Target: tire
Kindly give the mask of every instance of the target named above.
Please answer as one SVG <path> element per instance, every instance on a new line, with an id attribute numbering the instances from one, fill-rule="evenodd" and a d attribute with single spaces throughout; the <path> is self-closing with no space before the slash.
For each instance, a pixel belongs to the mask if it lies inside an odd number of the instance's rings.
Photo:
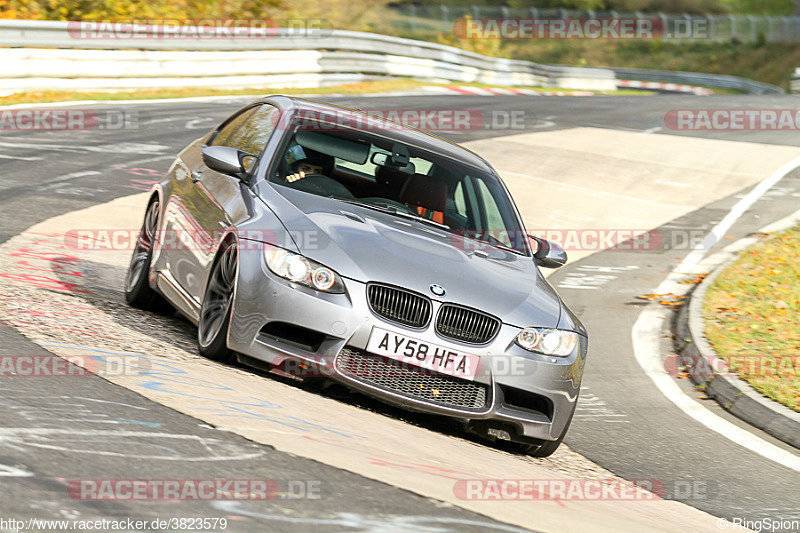
<path id="1" fill-rule="evenodd" d="M 529 447 L 526 451 L 522 452 L 534 457 L 543 458 L 548 457 L 556 451 L 563 441 L 568 431 L 573 419 L 575 408 L 573 408 L 565 427 L 558 439 L 554 441 L 541 440 L 541 444 L 528 445 Z M 575 404 L 577 406 L 577 398 Z"/>
<path id="2" fill-rule="evenodd" d="M 174 310 L 162 296 L 150 287 L 148 279 L 151 265 L 154 239 L 156 230 L 158 226 L 159 208 L 159 202 L 156 198 L 148 206 L 140 232 L 134 249 L 126 276 L 124 289 L 126 302 L 133 307 L 144 310 L 166 313 Z"/>
<path id="3" fill-rule="evenodd" d="M 230 323 L 238 261 L 238 251 L 236 245 L 230 243 L 223 246 L 217 256 L 213 265 L 202 303 L 198 325 L 198 344 L 200 354 L 212 360 L 225 363 L 231 363 L 235 361 L 235 354 L 227 346 L 227 339 Z"/>

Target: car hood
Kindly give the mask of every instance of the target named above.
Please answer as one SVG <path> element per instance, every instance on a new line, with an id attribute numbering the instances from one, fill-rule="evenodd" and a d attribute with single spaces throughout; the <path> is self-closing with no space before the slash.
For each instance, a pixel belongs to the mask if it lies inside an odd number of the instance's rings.
<path id="1" fill-rule="evenodd" d="M 480 247 L 486 258 L 463 246 L 463 239 L 436 227 L 393 215 L 284 187 L 276 186 L 266 203 L 282 221 L 292 236 L 300 253 L 333 269 L 344 277 L 363 282 L 377 282 L 394 285 L 424 294 L 434 300 L 456 303 L 481 310 L 498 317 L 505 323 L 517 326 L 557 327 L 561 313 L 561 304 L 557 295 L 537 269 L 531 257 L 523 256 L 489 246 Z M 429 289 L 432 284 L 442 285 L 447 293 L 443 297 L 434 296 Z"/>

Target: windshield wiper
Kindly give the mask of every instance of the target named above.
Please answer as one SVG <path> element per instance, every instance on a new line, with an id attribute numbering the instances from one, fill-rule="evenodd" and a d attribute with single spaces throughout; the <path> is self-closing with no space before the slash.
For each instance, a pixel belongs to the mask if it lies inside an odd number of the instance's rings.
<path id="1" fill-rule="evenodd" d="M 379 206 L 355 200 L 344 199 L 336 197 L 331 197 L 343 202 L 354 205 L 371 209 L 401 217 L 410 219 L 429 224 L 441 229 L 450 230 L 449 226 L 437 222 L 416 214 L 406 212 L 390 206 Z"/>

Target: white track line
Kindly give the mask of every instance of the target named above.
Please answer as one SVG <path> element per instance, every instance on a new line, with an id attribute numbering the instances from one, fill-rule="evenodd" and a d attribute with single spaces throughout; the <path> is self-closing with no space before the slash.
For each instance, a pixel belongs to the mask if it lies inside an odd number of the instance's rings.
<path id="1" fill-rule="evenodd" d="M 779 168 L 753 188 L 750 192 L 737 202 L 731 210 L 706 236 L 687 256 L 675 270 L 679 273 L 688 273 L 703 257 L 711 247 L 715 245 L 752 204 L 756 201 L 785 176 L 800 165 L 800 157 L 797 157 Z"/>
<path id="2" fill-rule="evenodd" d="M 661 331 L 668 314 L 659 307 L 652 306 L 642 311 L 632 329 L 632 341 L 634 354 L 637 362 L 663 395 L 689 416 L 733 442 L 766 458 L 800 473 L 800 457 L 769 442 L 715 414 L 686 395 L 664 368 L 660 350 Z M 711 230 L 702 243 L 695 247 L 655 290 L 656 294 L 676 293 L 687 286 L 678 282 L 688 273 L 699 273 L 693 270 L 710 248 L 721 238 L 749 207 L 785 176 L 800 165 L 800 156 L 778 169 L 760 183 L 734 205 L 728 214 Z"/>

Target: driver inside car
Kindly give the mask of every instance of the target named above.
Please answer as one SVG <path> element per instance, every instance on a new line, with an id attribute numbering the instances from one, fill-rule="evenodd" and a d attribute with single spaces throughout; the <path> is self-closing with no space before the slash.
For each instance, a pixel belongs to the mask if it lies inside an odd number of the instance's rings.
<path id="1" fill-rule="evenodd" d="M 295 145 L 289 151 L 287 159 L 293 160 L 290 164 L 291 174 L 286 176 L 286 180 L 291 183 L 304 178 L 310 175 L 316 175 L 329 176 L 333 169 L 334 163 L 334 157 L 311 149 L 305 148 L 299 145 Z"/>

